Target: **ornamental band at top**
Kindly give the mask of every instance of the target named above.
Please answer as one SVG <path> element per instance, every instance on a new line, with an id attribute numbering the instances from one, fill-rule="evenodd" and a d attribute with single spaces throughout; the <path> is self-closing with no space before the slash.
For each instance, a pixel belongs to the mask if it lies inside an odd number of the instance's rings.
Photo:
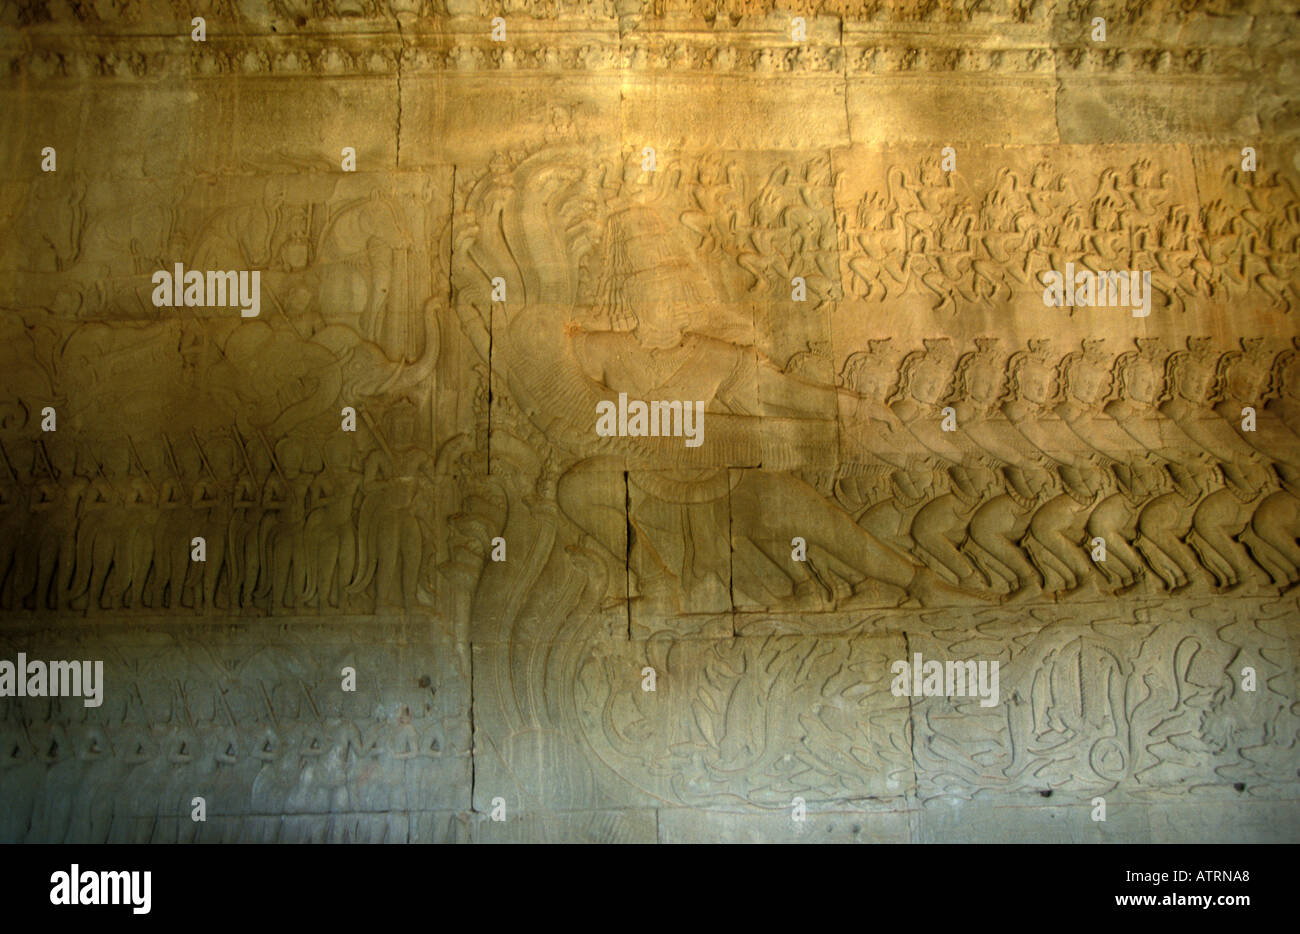
<path id="1" fill-rule="evenodd" d="M 185 8 L 153 0 L 101 6 L 24 0 L 0 4 L 0 329 L 0 658 L 103 664 L 101 704 L 10 691 L 0 698 L 0 841 L 790 841 L 1285 841 L 1300 835 L 1300 237 L 1300 18 L 1295 0 L 1158 2 L 772 0 L 261 0 Z M 891 693 L 891 664 L 912 658 L 993 666 L 997 697 Z"/>

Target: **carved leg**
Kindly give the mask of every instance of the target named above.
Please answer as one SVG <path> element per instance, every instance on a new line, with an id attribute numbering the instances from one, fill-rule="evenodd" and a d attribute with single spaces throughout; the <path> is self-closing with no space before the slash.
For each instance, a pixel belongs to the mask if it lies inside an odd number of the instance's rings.
<path id="1" fill-rule="evenodd" d="M 979 547 L 1001 567 L 1012 584 L 1012 592 L 1037 592 L 1044 584 L 1041 576 L 1016 543 L 1025 535 L 1029 521 L 1029 514 L 1020 514 L 1010 496 L 1002 495 L 992 499 L 976 511 L 970 522 L 970 537 Z"/>
<path id="2" fill-rule="evenodd" d="M 1136 535 L 1136 517 L 1123 497 L 1117 494 L 1105 499 L 1094 509 L 1088 518 L 1085 528 L 1089 540 L 1099 537 L 1105 541 L 1106 561 L 1094 563 L 1097 569 L 1112 587 L 1122 590 L 1132 586 L 1142 568 L 1142 560 L 1130 543 Z"/>
<path id="3" fill-rule="evenodd" d="M 1280 562 L 1283 578 L 1293 584 L 1300 576 L 1300 546 L 1296 543 L 1300 530 L 1300 500 L 1285 492 L 1275 492 L 1267 497 L 1260 503 L 1251 519 L 1250 528 L 1256 540 L 1268 546 Z"/>
<path id="4" fill-rule="evenodd" d="M 1142 511 L 1138 520 L 1139 539 L 1135 544 L 1170 591 L 1183 589 L 1202 572 L 1194 551 L 1180 539 L 1190 531 L 1190 518 L 1186 516 L 1187 508 L 1180 498 L 1174 494 L 1165 494 L 1151 501 Z"/>
<path id="5" fill-rule="evenodd" d="M 958 550 L 958 545 L 967 537 L 967 525 L 957 514 L 954 508 L 954 498 L 950 494 L 940 497 L 921 508 L 913 520 L 911 533 L 917 544 L 939 564 L 953 574 L 959 584 L 977 589 L 982 584 L 979 573 L 969 559 Z"/>

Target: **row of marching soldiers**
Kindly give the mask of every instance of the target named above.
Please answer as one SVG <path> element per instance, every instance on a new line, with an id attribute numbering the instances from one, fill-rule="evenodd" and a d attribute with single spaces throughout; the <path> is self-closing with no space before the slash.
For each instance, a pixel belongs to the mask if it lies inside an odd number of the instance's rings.
<path id="1" fill-rule="evenodd" d="M 232 427 L 202 437 L 192 430 L 177 438 L 165 432 L 148 444 L 128 436 L 92 445 L 51 433 L 38 438 L 0 439 L 0 609 L 15 610 L 197 609 L 259 612 L 309 608 L 347 612 L 413 606 L 419 598 L 428 531 L 421 517 L 433 514 L 423 499 L 431 494 L 432 465 L 426 452 L 411 445 L 392 447 L 376 431 L 369 449 L 362 433 L 337 435 L 325 441 L 289 436 L 272 443 L 260 430 Z"/>

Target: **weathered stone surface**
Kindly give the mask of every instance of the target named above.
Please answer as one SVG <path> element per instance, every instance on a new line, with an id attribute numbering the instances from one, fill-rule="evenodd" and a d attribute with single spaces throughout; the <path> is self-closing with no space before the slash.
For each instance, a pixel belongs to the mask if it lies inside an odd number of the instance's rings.
<path id="1" fill-rule="evenodd" d="M 508 808 L 504 820 L 493 820 L 490 815 L 474 815 L 471 826 L 471 842 L 478 843 L 644 844 L 657 842 L 656 814 L 654 810 L 621 809 L 608 811 L 530 812 L 511 817 Z"/>
<path id="2" fill-rule="evenodd" d="M 212 7 L 200 42 L 185 12 L 156 0 L 111 5 L 0 4 L 0 659 L 102 659 L 105 700 L 0 696 L 0 841 L 616 842 L 1277 841 L 1295 839 L 1300 787 L 1300 127 L 1295 2 L 815 1 L 793 11 L 770 0 L 323 2 Z M 964 677 L 997 664 L 998 690 L 985 707 Z M 938 691 L 911 681 L 916 658 L 941 665 Z M 181 264 L 176 302 L 156 300 L 159 277 Z M 233 294 L 256 280 L 256 311 Z"/>
<path id="3" fill-rule="evenodd" d="M 810 804 L 835 804 L 870 797 L 899 797 L 912 787 L 906 701 L 887 692 L 888 664 L 903 655 L 902 637 L 865 637 L 820 641 L 810 638 L 784 637 L 707 640 L 658 637 L 616 648 L 600 642 L 548 652 L 505 646 L 475 647 L 475 808 L 485 811 L 493 797 L 503 796 L 511 808 L 571 809 L 593 800 L 605 806 L 785 806 L 797 795 Z M 644 690 L 647 667 L 654 670 L 655 691 Z"/>
<path id="4" fill-rule="evenodd" d="M 913 816 L 915 824 L 911 843 L 947 843 L 972 838 L 993 843 L 1016 843 L 1021 842 L 1075 844 L 1082 843 L 1153 843 L 1148 809 L 1141 805 L 1129 804 L 1108 805 L 1105 821 L 1094 821 L 1091 816 L 1094 808 L 1090 800 L 1080 800 L 1067 806 L 1053 806 L 1053 802 L 997 805 L 959 800 L 937 799 L 929 802 Z M 1186 842 L 1205 842 L 1188 837 Z"/>
<path id="5" fill-rule="evenodd" d="M 1127 76 L 1078 80 L 1062 75 L 1057 108 L 1062 143 L 1095 142 L 1117 143 L 1186 141 L 1191 142 L 1229 141 L 1255 138 L 1261 127 L 1254 105 L 1255 91 L 1248 81 L 1219 81 L 1213 94 L 1206 95 L 1204 78 L 1147 82 L 1137 89 Z"/>
<path id="6" fill-rule="evenodd" d="M 418 69 L 401 80 L 401 134 L 389 132 L 389 141 L 401 142 L 400 163 L 403 168 L 433 165 L 482 166 L 492 154 L 518 150 L 531 150 L 564 140 L 605 143 L 619 135 L 622 121 L 620 82 L 615 74 L 600 76 L 546 69 L 538 72 L 462 70 L 434 71 Z M 406 53 L 418 62 L 420 51 Z"/>
<path id="7" fill-rule="evenodd" d="M 14 622 L 1 637 L 5 659 L 102 659 L 102 705 L 88 708 L 80 698 L 7 698 L 0 788 L 6 802 L 4 840 L 102 842 L 192 841 L 209 838 L 293 841 L 445 838 L 448 816 L 467 809 L 470 772 L 470 704 L 467 661 L 445 636 L 431 642 L 429 622 L 386 624 L 297 618 L 274 630 L 237 619 L 175 624 L 106 622 L 95 628 Z M 203 797 L 208 823 L 191 821 L 194 797 Z M 349 667 L 355 673 L 355 689 L 344 689 Z M 437 820 L 419 814 L 445 811 Z"/>
<path id="8" fill-rule="evenodd" d="M 1285 658 L 1296 607 L 1293 600 L 1244 604 L 1236 613 L 1210 601 L 1157 603 L 1122 615 L 1106 604 L 1093 607 L 1086 626 L 1066 621 L 1062 613 L 1036 612 L 1034 622 L 1012 617 L 909 636 L 909 651 L 953 661 L 1001 658 L 998 705 L 983 707 L 979 697 L 913 697 L 914 738 L 919 796 L 946 795 L 1004 796 L 1009 800 L 1042 793 L 1085 801 L 1096 795 L 1154 803 L 1189 796 L 1236 798 L 1235 784 L 1275 797 L 1292 797 L 1300 788 L 1295 766 L 1300 754 L 1295 682 Z M 1241 667 L 1255 668 L 1259 690 L 1241 689 Z M 977 755 L 949 754 L 975 739 L 980 743 Z"/>
<path id="9" fill-rule="evenodd" d="M 846 90 L 850 137 L 853 143 L 931 142 L 937 146 L 967 143 L 986 143 L 990 138 L 988 127 L 992 124 L 1004 129 L 998 136 L 1010 144 L 1029 145 L 1057 142 L 1057 84 L 1050 72 L 1044 76 L 1036 66 L 1027 74 L 992 81 L 976 77 L 945 75 L 899 76 L 888 74 L 849 78 Z"/>
<path id="10" fill-rule="evenodd" d="M 1223 839 L 1225 834 L 1230 834 L 1232 839 L 1244 839 L 1256 842 L 1285 844 L 1292 843 L 1300 832 L 1300 815 L 1292 800 L 1264 802 L 1258 804 L 1216 803 L 1211 807 L 1195 804 L 1150 808 L 1148 819 L 1151 836 L 1142 842 L 1167 843 L 1201 843 Z"/>
<path id="11" fill-rule="evenodd" d="M 874 813 L 810 810 L 803 821 L 792 821 L 790 809 L 766 813 L 740 813 L 671 808 L 659 810 L 659 843 L 783 843 L 821 843 L 838 844 L 861 843 L 905 843 L 909 841 L 907 814 L 902 812 Z"/>

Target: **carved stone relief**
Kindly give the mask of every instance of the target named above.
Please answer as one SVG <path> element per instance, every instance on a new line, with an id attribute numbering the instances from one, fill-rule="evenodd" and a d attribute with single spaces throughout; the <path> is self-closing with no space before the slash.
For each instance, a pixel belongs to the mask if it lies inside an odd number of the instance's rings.
<path id="1" fill-rule="evenodd" d="M 540 0 L 493 6 L 473 0 L 273 2 L 183 10 L 162 3 L 0 5 L 0 106 L 20 115 L 0 151 L 0 573 L 0 658 L 103 659 L 105 699 L 0 695 L 0 841 L 341 841 L 1064 840 L 1295 839 L 1300 776 L 1300 190 L 1293 54 L 1300 39 L 1289 4 L 846 2 Z M 998 677 L 990 696 L 923 689 L 920 658 Z M 1117 815 L 1103 827 L 1087 817 L 1099 794 Z M 209 39 L 190 41 L 190 15 L 206 16 Z M 1107 44 L 1088 39 L 1092 17 L 1107 19 Z M 207 799 L 208 821 L 190 819 L 193 796 Z"/>

